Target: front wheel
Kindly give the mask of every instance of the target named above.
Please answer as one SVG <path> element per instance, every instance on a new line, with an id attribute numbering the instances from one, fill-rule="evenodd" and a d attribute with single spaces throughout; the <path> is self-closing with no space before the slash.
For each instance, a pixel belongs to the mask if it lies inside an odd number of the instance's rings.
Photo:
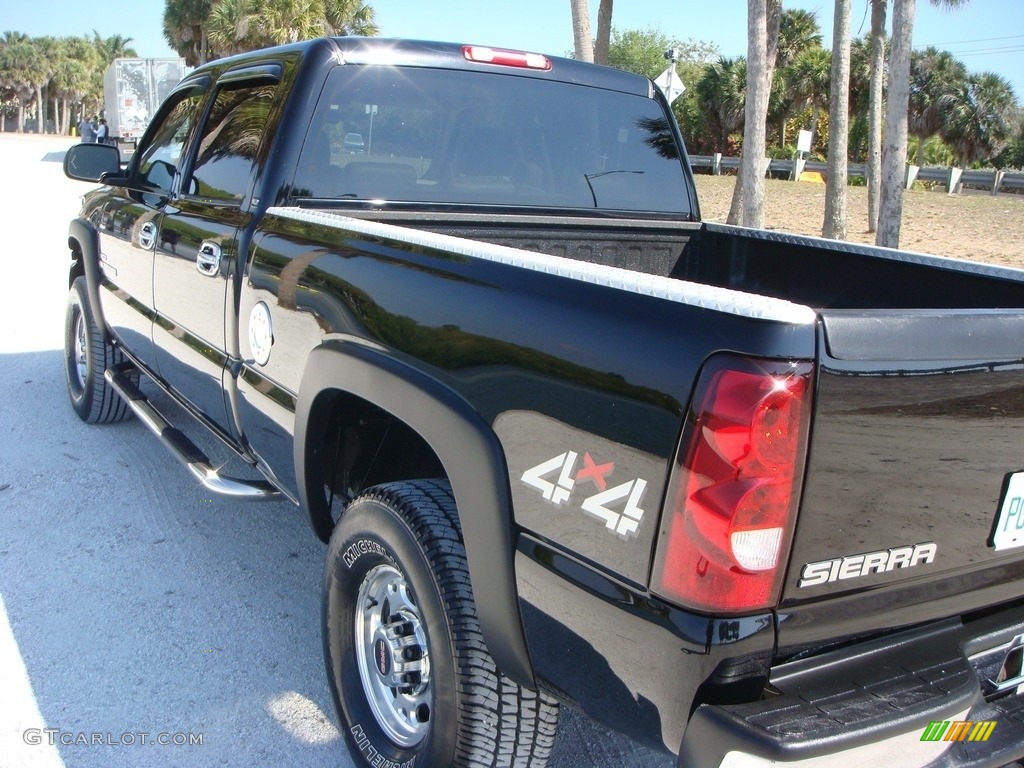
<path id="1" fill-rule="evenodd" d="M 89 423 L 105 423 L 121 421 L 131 415 L 129 408 L 104 378 L 106 369 L 123 361 L 123 357 L 118 350 L 105 340 L 94 315 L 95 308 L 90 306 L 85 277 L 77 277 L 72 284 L 67 304 L 65 327 L 65 371 L 69 397 L 73 408 L 81 419 Z"/>
<path id="2" fill-rule="evenodd" d="M 558 704 L 548 696 L 521 687 L 499 673 L 482 640 L 471 591 L 465 552 L 449 485 L 435 481 L 417 481 L 377 486 L 351 502 L 331 536 L 325 570 L 322 611 L 324 652 L 332 694 L 350 750 L 367 765 L 484 767 L 489 766 L 545 766 L 557 728 Z"/>

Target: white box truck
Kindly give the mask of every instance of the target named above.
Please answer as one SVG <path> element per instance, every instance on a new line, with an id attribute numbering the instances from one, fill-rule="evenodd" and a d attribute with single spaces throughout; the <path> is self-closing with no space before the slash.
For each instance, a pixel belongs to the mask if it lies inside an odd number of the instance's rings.
<path id="1" fill-rule="evenodd" d="M 133 146 L 142 135 L 159 106 L 188 71 L 183 58 L 115 58 L 104 75 L 104 108 L 109 131 L 109 140 L 113 143 L 129 143 Z"/>

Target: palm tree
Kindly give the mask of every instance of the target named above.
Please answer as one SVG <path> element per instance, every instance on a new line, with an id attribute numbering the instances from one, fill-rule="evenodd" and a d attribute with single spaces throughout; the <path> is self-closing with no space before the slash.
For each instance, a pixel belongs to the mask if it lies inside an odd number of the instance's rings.
<path id="1" fill-rule="evenodd" d="M 34 93 L 34 84 L 41 79 L 43 68 L 41 58 L 38 51 L 28 36 L 21 32 L 4 32 L 0 67 L 5 87 L 18 101 L 17 133 L 24 133 L 26 105 Z"/>
<path id="2" fill-rule="evenodd" d="M 212 0 L 166 0 L 163 22 L 163 35 L 169 46 L 185 59 L 188 66 L 194 67 L 204 63 L 211 58 L 206 30 L 206 25 L 212 9 Z"/>
<path id="3" fill-rule="evenodd" d="M 380 31 L 376 21 L 375 9 L 359 0 L 324 0 L 327 34 L 339 36 L 377 36 Z"/>
<path id="4" fill-rule="evenodd" d="M 119 35 L 114 35 L 104 38 L 94 29 L 93 34 L 93 42 L 104 66 L 108 66 L 115 58 L 137 57 L 138 53 L 130 45 L 132 38 Z"/>
<path id="5" fill-rule="evenodd" d="M 930 47 L 924 51 L 912 53 L 911 61 L 908 132 L 918 138 L 917 166 L 923 165 L 923 150 L 927 138 L 939 132 L 959 95 L 963 93 L 967 78 L 967 68 L 949 52 Z"/>
<path id="6" fill-rule="evenodd" d="M 799 9 L 787 9 L 781 14 L 776 67 L 781 70 L 790 66 L 803 51 L 812 48 L 821 48 L 823 43 L 822 31 L 818 21 L 816 12 Z"/>
<path id="7" fill-rule="evenodd" d="M 981 160 L 988 160 L 999 153 L 1011 140 L 1017 128 L 1017 99 L 1008 81 L 999 75 L 988 72 L 967 77 L 953 100 L 940 133 L 943 139 L 952 146 L 962 167 L 968 167 Z"/>
<path id="8" fill-rule="evenodd" d="M 849 155 L 851 160 L 863 158 L 867 152 L 871 56 L 871 42 L 869 33 L 862 37 L 851 39 L 850 63 L 849 107 L 850 113 L 849 144 Z"/>
<path id="9" fill-rule="evenodd" d="M 599 64 L 608 64 L 608 57 L 610 45 L 612 16 L 613 10 L 613 0 L 600 0 L 598 15 L 597 35 L 595 43 L 594 54 L 594 61 Z"/>
<path id="10" fill-rule="evenodd" d="M 578 61 L 594 62 L 594 51 L 590 28 L 588 0 L 570 0 L 574 45 L 574 56 Z"/>
<path id="11" fill-rule="evenodd" d="M 786 121 L 792 113 L 796 105 L 789 87 L 791 69 L 794 63 L 803 52 L 810 49 L 820 49 L 822 45 L 822 36 L 816 13 L 800 9 L 788 9 L 781 13 L 776 68 L 780 75 L 775 81 L 770 107 L 771 119 L 778 122 L 780 129 L 780 145 L 785 145 L 787 136 Z"/>
<path id="12" fill-rule="evenodd" d="M 87 92 L 89 85 L 89 74 L 87 64 L 83 57 L 76 55 L 79 51 L 77 44 L 82 41 L 71 38 L 62 38 L 58 44 L 58 57 L 51 85 L 54 99 L 61 101 L 60 117 L 58 131 L 62 134 L 68 134 L 71 123 L 71 104 L 80 102 Z"/>
<path id="13" fill-rule="evenodd" d="M 808 108 L 812 109 L 811 130 L 816 138 L 821 111 L 828 108 L 829 101 L 830 79 L 832 68 L 832 53 L 822 48 L 808 48 L 800 54 L 790 67 L 787 84 L 794 104 L 804 109 Z"/>
<path id="14" fill-rule="evenodd" d="M 206 29 L 213 58 L 269 46 L 285 44 L 327 35 L 345 35 L 352 34 L 373 35 L 378 33 L 374 9 L 358 0 L 219 0 L 213 7 Z"/>
<path id="15" fill-rule="evenodd" d="M 37 133 L 47 133 L 46 108 L 48 99 L 44 99 L 44 91 L 48 88 L 56 68 L 58 54 L 57 39 L 49 36 L 35 37 L 32 41 L 39 55 L 39 68 L 36 72 L 36 78 L 32 85 L 35 95 L 37 122 Z M 57 123 L 56 109 L 54 109 L 54 123 Z"/>
<path id="16" fill-rule="evenodd" d="M 880 190 L 883 88 L 886 48 L 886 22 L 887 0 L 871 0 L 871 30 L 870 34 L 871 50 L 868 127 L 868 153 L 866 175 L 868 198 L 868 232 L 875 233 L 877 228 Z"/>
<path id="17" fill-rule="evenodd" d="M 835 0 L 830 98 L 829 103 L 829 136 L 825 210 L 822 237 L 843 240 L 846 236 L 848 165 L 849 94 L 850 86 L 850 0 Z"/>
<path id="18" fill-rule="evenodd" d="M 703 75 L 693 87 L 703 116 L 706 128 L 713 138 L 715 149 L 720 152 L 726 151 L 730 136 L 742 128 L 745 108 L 746 62 L 743 58 L 721 58 L 707 67 Z"/>
<path id="19" fill-rule="evenodd" d="M 262 36 L 252 0 L 217 0 L 204 27 L 209 46 L 208 58 L 213 59 L 236 54 L 247 50 L 262 47 L 266 44 Z"/>
<path id="20" fill-rule="evenodd" d="M 899 244 L 904 188 L 904 170 L 907 154 L 907 118 L 909 103 L 911 51 L 916 0 L 893 0 L 893 22 L 892 45 L 888 81 L 888 102 L 882 151 L 879 222 L 876 234 L 876 243 L 881 246 L 897 248 Z M 931 0 L 933 5 L 955 8 L 965 5 L 968 0 Z"/>
<path id="21" fill-rule="evenodd" d="M 741 219 L 744 226 L 756 228 L 764 227 L 764 176 L 763 159 L 766 153 L 766 119 L 778 48 L 781 19 L 781 0 L 748 0 L 748 45 L 743 143 L 736 185 L 728 219 L 729 223 L 738 223 Z"/>

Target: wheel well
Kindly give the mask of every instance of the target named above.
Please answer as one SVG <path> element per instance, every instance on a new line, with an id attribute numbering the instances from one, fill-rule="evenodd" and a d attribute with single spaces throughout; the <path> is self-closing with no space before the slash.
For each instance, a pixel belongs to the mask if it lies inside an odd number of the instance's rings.
<path id="1" fill-rule="evenodd" d="M 310 413 L 310 422 L 325 425 L 320 437 L 312 438 L 320 445 L 306 445 L 307 456 L 319 457 L 319 461 L 314 460 L 312 470 L 318 471 L 324 486 L 338 498 L 346 502 L 367 488 L 387 482 L 421 479 L 448 478 L 443 466 L 432 447 L 410 426 L 387 411 L 355 395 L 337 390 L 329 390 L 319 394 Z"/>
<path id="2" fill-rule="evenodd" d="M 69 289 L 74 282 L 78 277 L 85 276 L 85 269 L 81 246 L 75 239 L 69 237 L 69 247 L 71 251 L 72 263 L 69 272 Z"/>

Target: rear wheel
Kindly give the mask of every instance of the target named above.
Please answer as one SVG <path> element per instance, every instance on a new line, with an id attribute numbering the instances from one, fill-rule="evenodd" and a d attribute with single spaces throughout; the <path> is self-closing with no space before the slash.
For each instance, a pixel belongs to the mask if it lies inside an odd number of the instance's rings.
<path id="1" fill-rule="evenodd" d="M 118 349 L 104 340 L 89 302 L 85 277 L 79 277 L 72 284 L 67 305 L 65 327 L 65 371 L 69 396 L 73 408 L 81 419 L 89 423 L 104 423 L 122 421 L 131 414 L 127 405 L 117 394 L 104 378 L 104 373 L 107 368 L 124 361 Z"/>
<path id="2" fill-rule="evenodd" d="M 521 687 L 499 673 L 484 644 L 475 611 L 463 543 L 449 486 L 441 481 L 416 481 L 377 486 L 351 502 L 331 536 L 325 572 L 323 600 L 323 632 L 325 659 L 334 701 L 352 754 L 368 765 L 471 766 L 545 766 L 557 727 L 558 704 L 548 696 Z"/>

